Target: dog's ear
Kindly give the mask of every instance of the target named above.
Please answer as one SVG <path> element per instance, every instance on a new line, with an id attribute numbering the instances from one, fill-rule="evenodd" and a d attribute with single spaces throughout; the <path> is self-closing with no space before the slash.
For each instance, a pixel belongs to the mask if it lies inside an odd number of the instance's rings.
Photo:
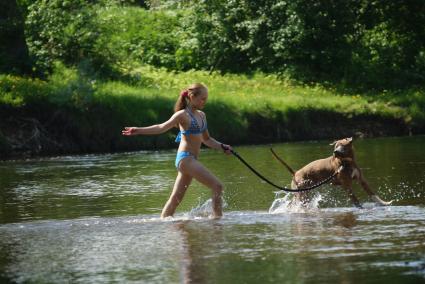
<path id="1" fill-rule="evenodd" d="M 335 145 L 337 142 L 337 140 L 333 141 L 332 143 L 328 144 L 332 146 Z"/>
<path id="2" fill-rule="evenodd" d="M 346 139 L 348 142 L 352 143 L 353 139 L 353 137 L 348 137 L 350 138 L 346 138 Z"/>

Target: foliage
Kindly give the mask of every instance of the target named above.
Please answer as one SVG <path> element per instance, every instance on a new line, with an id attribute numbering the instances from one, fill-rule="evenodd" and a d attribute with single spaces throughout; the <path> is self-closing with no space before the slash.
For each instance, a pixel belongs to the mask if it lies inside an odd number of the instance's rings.
<path id="1" fill-rule="evenodd" d="M 96 81 L 87 76 L 86 71 L 83 65 L 78 68 L 68 68 L 59 62 L 55 62 L 52 74 L 48 77 L 46 81 L 35 78 L 15 76 L 13 75 L 0 75 L 0 105 L 8 106 L 14 108 L 31 107 L 35 108 L 46 104 L 53 105 L 58 108 L 67 108 L 82 111 L 86 111 L 93 104 L 92 97 L 96 89 Z"/>
<path id="2" fill-rule="evenodd" d="M 0 106 L 2 105 L 16 108 L 23 107 L 27 105 L 36 104 L 41 104 L 46 101 L 49 94 L 49 90 L 47 82 L 37 79 L 29 78 L 13 75 L 0 74 Z"/>
<path id="3" fill-rule="evenodd" d="M 99 33 L 98 37 L 93 47 L 93 51 L 100 56 L 111 65 L 118 66 L 120 70 L 129 68 L 136 62 L 138 65 L 145 64 L 173 69 L 177 69 L 175 58 L 175 54 L 179 43 L 176 35 L 178 27 L 178 17 L 175 13 L 159 11 L 155 12 L 149 12 L 142 9 L 131 7 L 110 7 L 99 9 L 96 17 L 95 24 Z"/>
<path id="4" fill-rule="evenodd" d="M 384 87 L 397 88 L 415 85 L 422 85 L 425 79 L 425 30 L 421 27 L 425 25 L 425 2 L 412 0 L 410 1 L 363 1 L 357 22 L 357 39 L 354 43 L 349 73 L 345 78 L 353 84 L 361 84 L 367 88 Z"/>
<path id="5" fill-rule="evenodd" d="M 94 29 L 91 23 L 96 13 L 96 5 L 91 4 L 85 0 L 70 0 L 66 1 L 56 0 L 38 0 L 29 7 L 29 13 L 26 20 L 26 33 L 29 49 L 36 62 L 37 67 L 42 71 L 47 71 L 51 70 L 54 61 L 59 59 L 68 64 L 75 63 L 85 59 L 97 60 L 91 56 L 93 46 L 98 35 L 98 31 Z M 99 59 L 99 67 L 102 67 L 102 60 Z"/>
<path id="6" fill-rule="evenodd" d="M 255 1 L 245 0 L 187 0 L 183 1 L 89 0 L 17 0 L 26 18 L 26 41 L 37 68 L 44 73 L 51 72 L 54 60 L 60 60 L 68 66 L 77 66 L 82 62 L 90 67 L 96 77 L 118 79 L 144 63 L 173 70 L 187 70 L 191 69 L 249 74 L 258 71 L 278 74 L 306 82 L 319 82 L 325 85 L 333 84 L 351 88 L 377 90 L 407 88 L 423 85 L 425 78 L 425 22 L 425 4 L 422 0 L 397 1 L 351 0 L 346 1 L 266 0 Z"/>
<path id="7" fill-rule="evenodd" d="M 289 71 L 293 69 L 299 73 L 306 72 L 318 74 L 332 72 L 335 66 L 340 66 L 350 51 L 344 37 L 351 32 L 354 13 L 346 9 L 347 1 L 328 1 L 311 3 L 306 1 L 250 1 L 246 0 L 230 1 L 208 1 L 200 1 L 194 10 L 196 36 L 199 42 L 199 58 L 205 58 L 205 64 L 214 69 L 236 72 L 259 69 L 266 71 Z"/>
<path id="8" fill-rule="evenodd" d="M 178 27 L 178 15 L 172 12 L 155 11 L 149 12 L 141 8 L 130 6 L 121 6 L 120 4 L 130 4 L 135 1 L 103 0 L 94 1 L 84 0 L 53 1 L 39 0 L 29 7 L 29 13 L 26 20 L 27 32 L 27 39 L 31 53 L 35 58 L 38 68 L 44 72 L 51 72 L 54 60 L 60 60 L 68 65 L 77 65 L 82 61 L 90 65 L 97 75 L 115 78 L 121 74 L 123 70 L 130 68 L 134 62 L 150 64 L 174 69 L 178 68 L 174 57 L 178 46 L 177 31 Z"/>
<path id="9" fill-rule="evenodd" d="M 345 1 L 267 0 L 163 0 L 17 0 L 0 4 L 4 15 L 0 27 L 0 72 L 6 74 L 0 76 L 0 107 L 5 118 L 10 114 L 34 116 L 44 128 L 60 138 L 64 145 L 78 144 L 80 151 L 112 151 L 144 147 L 170 146 L 174 137 L 172 132 L 156 137 L 135 138 L 132 146 L 119 135 L 122 125 L 147 125 L 166 120 L 181 89 L 194 82 L 203 82 L 209 87 L 210 99 L 206 108 L 210 130 L 218 138 L 233 143 L 260 143 L 296 139 L 313 139 L 333 136 L 340 125 L 349 125 L 346 131 L 355 131 L 356 125 L 373 124 L 378 129 L 389 128 L 388 133 L 406 134 L 406 125 L 414 133 L 423 133 L 425 129 L 425 96 L 423 86 L 425 78 L 425 4 L 419 0 L 400 1 L 349 0 Z M 40 79 L 10 74 L 28 73 L 30 66 Z M 6 134 L 0 133 L 0 149 L 7 149 Z"/>
<path id="10" fill-rule="evenodd" d="M 238 0 L 233 1 L 219 0 L 198 1 L 193 11 L 193 33 L 198 43 L 194 48 L 195 62 L 202 62 L 194 67 L 234 72 L 245 72 L 258 69 L 268 72 L 282 72 L 304 81 L 329 81 L 370 88 L 397 88 L 414 84 L 419 85 L 425 81 L 424 70 L 425 38 L 423 26 L 425 25 L 425 5 L 423 1 L 394 1 L 386 2 L 365 0 L 361 1 L 318 1 L 314 2 L 302 0 L 287 1 L 277 0 L 264 0 L 260 1 Z"/>
<path id="11" fill-rule="evenodd" d="M 61 108 L 73 108 L 82 111 L 88 111 L 92 103 L 92 96 L 96 89 L 96 80 L 90 77 L 91 71 L 86 68 L 91 68 L 86 65 L 80 63 L 79 68 L 66 68 L 61 62 L 55 61 L 53 72 L 48 79 L 50 92 L 49 101 Z"/>

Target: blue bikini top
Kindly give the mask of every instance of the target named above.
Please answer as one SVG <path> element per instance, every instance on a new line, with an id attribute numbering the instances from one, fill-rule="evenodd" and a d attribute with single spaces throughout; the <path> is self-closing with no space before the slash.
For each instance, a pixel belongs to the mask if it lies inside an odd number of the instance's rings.
<path id="1" fill-rule="evenodd" d="M 190 109 L 186 109 L 191 118 L 191 122 L 189 128 L 186 130 L 181 130 L 178 134 L 176 138 L 175 142 L 180 142 L 181 140 L 181 136 L 184 135 L 199 135 L 203 133 L 207 128 L 207 124 L 205 120 L 201 117 L 202 121 L 202 127 L 200 127 L 194 115 L 191 111 Z"/>

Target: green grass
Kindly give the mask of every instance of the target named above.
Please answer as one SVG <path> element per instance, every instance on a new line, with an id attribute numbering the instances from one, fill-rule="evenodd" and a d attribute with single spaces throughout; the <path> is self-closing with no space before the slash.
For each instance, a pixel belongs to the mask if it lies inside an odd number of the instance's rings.
<path id="1" fill-rule="evenodd" d="M 332 129 L 342 124 L 349 124 L 352 119 L 365 122 L 381 121 L 390 125 L 401 122 L 420 131 L 424 129 L 425 119 L 422 111 L 425 107 L 424 90 L 409 90 L 390 93 L 360 94 L 345 93 L 332 88 L 304 85 L 272 75 L 259 73 L 251 75 L 242 75 L 211 73 L 203 71 L 172 72 L 162 69 L 145 66 L 134 69 L 127 74 L 129 81 L 102 81 L 91 77 L 80 70 L 57 64 L 53 73 L 46 81 L 7 75 L 0 75 L 0 107 L 11 109 L 27 108 L 46 113 L 61 110 L 67 111 L 70 121 L 78 117 L 79 136 L 105 137 L 90 149 L 99 148 L 101 143 L 113 144 L 115 149 L 165 147 L 173 145 L 174 131 L 157 138 L 151 137 L 138 137 L 129 148 L 128 140 L 120 136 L 120 129 L 125 126 L 143 126 L 163 122 L 171 116 L 174 103 L 182 89 L 195 82 L 202 82 L 209 87 L 209 100 L 205 110 L 207 114 L 210 132 L 216 137 L 230 143 L 261 143 L 266 142 L 322 138 L 332 135 L 336 136 L 343 135 Z"/>
<path id="2" fill-rule="evenodd" d="M 239 112 L 265 112 L 266 116 L 269 109 L 281 112 L 311 109 L 328 111 L 348 115 L 375 115 L 411 119 L 411 116 L 422 116 L 421 108 L 425 105 L 425 98 L 424 91 L 416 90 L 402 93 L 360 94 L 355 95 L 342 93 L 330 88 L 325 88 L 319 85 L 313 86 L 302 85 L 270 75 L 258 73 L 251 76 L 241 75 L 211 73 L 204 71 L 170 72 L 166 70 L 149 67 L 140 67 L 132 72 L 131 76 L 139 79 L 134 83 L 128 83 L 120 81 L 98 81 L 85 78 L 75 69 L 71 69 L 60 66 L 46 81 L 9 75 L 0 75 L 0 104 L 19 107 L 41 100 L 47 100 L 52 104 L 84 109 L 87 104 L 112 106 L 127 119 L 142 115 L 152 116 L 151 110 L 163 108 L 164 101 L 170 102 L 166 106 L 171 112 L 174 102 L 183 88 L 195 82 L 201 82 L 209 87 L 209 103 L 223 104 Z M 151 102 L 147 105 L 143 104 L 147 101 Z M 153 115 L 154 120 L 159 116 Z"/>
<path id="3" fill-rule="evenodd" d="M 314 86 L 300 85 L 294 82 L 279 78 L 275 75 L 270 75 L 258 73 L 251 76 L 230 74 L 224 75 L 202 71 L 193 71 L 174 73 L 161 69 L 156 69 L 145 67 L 134 71 L 133 75 L 138 74 L 144 83 L 144 90 L 150 90 L 152 96 L 159 96 L 172 99 L 176 99 L 179 92 L 182 88 L 194 82 L 203 82 L 209 87 L 210 101 L 228 105 L 239 111 L 252 112 L 265 111 L 271 109 L 280 111 L 314 109 L 323 110 L 350 115 L 377 115 L 399 117 L 408 115 L 406 106 L 398 104 L 396 100 L 391 101 L 390 96 L 385 100 L 375 100 L 371 95 L 351 94 L 340 93 L 334 89 L 325 88 L 318 85 Z M 419 92 L 415 100 L 419 100 L 423 92 Z M 142 91 L 144 97 L 149 95 Z"/>

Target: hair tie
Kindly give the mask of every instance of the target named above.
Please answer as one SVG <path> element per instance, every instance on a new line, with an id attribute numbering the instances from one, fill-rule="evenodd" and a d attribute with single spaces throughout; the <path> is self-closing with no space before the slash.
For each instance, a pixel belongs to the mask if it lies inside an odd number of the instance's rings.
<path id="1" fill-rule="evenodd" d="M 188 97 L 189 94 L 187 90 L 182 91 L 180 94 L 182 97 Z"/>

